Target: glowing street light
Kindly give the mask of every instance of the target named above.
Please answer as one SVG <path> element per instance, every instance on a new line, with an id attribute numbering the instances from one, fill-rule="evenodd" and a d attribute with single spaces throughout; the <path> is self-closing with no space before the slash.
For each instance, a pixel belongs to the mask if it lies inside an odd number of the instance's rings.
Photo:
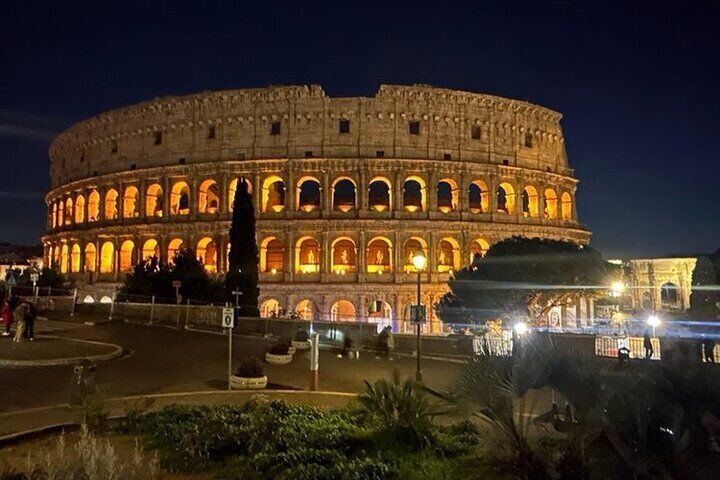
<path id="1" fill-rule="evenodd" d="M 653 331 L 653 337 L 657 336 L 656 335 L 656 327 L 660 325 L 662 323 L 657 315 L 650 315 L 647 320 L 647 324 L 652 327 Z"/>
<path id="2" fill-rule="evenodd" d="M 421 331 L 420 320 L 421 298 L 421 273 L 425 268 L 427 263 L 427 259 L 421 252 L 412 257 L 412 262 L 417 272 L 417 301 L 416 316 L 417 314 L 416 323 L 416 349 L 417 353 L 416 362 L 416 382 L 422 382 L 423 376 L 421 369 Z"/>
<path id="3" fill-rule="evenodd" d="M 513 328 L 518 335 L 523 335 L 529 331 L 529 328 L 526 322 L 520 322 L 516 323 Z"/>
<path id="4" fill-rule="evenodd" d="M 625 290 L 625 286 L 622 282 L 618 281 L 611 283 L 611 293 L 613 297 L 619 297 Z"/>

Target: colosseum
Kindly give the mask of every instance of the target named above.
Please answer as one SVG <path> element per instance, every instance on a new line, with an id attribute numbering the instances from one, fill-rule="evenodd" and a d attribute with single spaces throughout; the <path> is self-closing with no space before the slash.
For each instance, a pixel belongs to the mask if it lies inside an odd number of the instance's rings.
<path id="1" fill-rule="evenodd" d="M 434 305 L 447 290 L 447 278 L 497 241 L 514 234 L 587 243 L 591 233 L 578 222 L 575 195 L 578 182 L 568 164 L 559 113 L 531 103 L 482 94 L 423 86 L 382 85 L 373 97 L 331 98 L 317 85 L 219 91 L 160 98 L 98 115 L 76 124 L 58 136 L 50 147 L 51 189 L 45 198 L 48 207 L 47 232 L 43 238 L 46 263 L 75 279 L 88 301 L 115 288 L 135 263 L 154 255 L 169 262 L 179 248 L 193 248 L 209 272 L 221 274 L 227 266 L 228 234 L 233 195 L 240 177 L 246 179 L 256 207 L 262 315 L 295 312 L 304 318 L 393 322 L 399 331 L 408 329 L 409 307 L 414 301 L 417 275 L 410 259 L 421 251 L 429 261 L 422 274 L 422 294 L 425 305 Z M 432 315 L 426 329 L 438 331 L 440 321 Z"/>

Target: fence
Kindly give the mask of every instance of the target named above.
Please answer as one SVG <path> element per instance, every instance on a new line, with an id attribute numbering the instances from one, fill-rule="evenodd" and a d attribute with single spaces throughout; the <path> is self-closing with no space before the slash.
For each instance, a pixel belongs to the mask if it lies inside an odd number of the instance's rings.
<path id="1" fill-rule="evenodd" d="M 603 336 L 595 338 L 595 353 L 597 356 L 618 358 L 618 353 L 621 348 L 628 348 L 630 359 L 645 359 L 646 355 L 644 345 L 644 337 L 611 337 Z M 651 338 L 652 350 L 652 354 L 649 360 L 661 360 L 660 338 Z"/>

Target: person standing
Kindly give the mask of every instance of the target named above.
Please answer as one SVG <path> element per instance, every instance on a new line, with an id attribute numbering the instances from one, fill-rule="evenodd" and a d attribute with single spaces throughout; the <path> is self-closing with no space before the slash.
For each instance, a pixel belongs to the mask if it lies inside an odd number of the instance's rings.
<path id="1" fill-rule="evenodd" d="M 13 312 L 10 306 L 9 300 L 3 300 L 2 308 L 0 312 L 0 316 L 5 327 L 5 330 L 2 334 L 2 336 L 7 337 L 11 336 L 11 326 L 13 322 Z"/>
<path id="2" fill-rule="evenodd" d="M 25 302 L 27 309 L 25 320 L 25 338 L 30 341 L 34 341 L 34 327 L 37 314 L 36 310 L 35 305 L 30 302 Z"/>
<path id="3" fill-rule="evenodd" d="M 17 324 L 16 331 L 14 338 L 14 342 L 19 342 L 23 341 L 24 336 L 25 332 L 25 321 L 27 314 L 28 308 L 26 302 L 21 302 L 13 311 L 13 317 Z"/>
<path id="4" fill-rule="evenodd" d="M 703 343 L 703 347 L 705 362 L 710 363 L 714 363 L 714 357 L 715 341 L 711 339 L 705 339 Z"/>
<path id="5" fill-rule="evenodd" d="M 386 352 L 386 358 L 389 360 L 393 360 L 392 355 L 393 350 L 394 352 L 394 338 L 392 330 L 392 327 L 388 326 L 386 328 L 387 333 L 386 336 L 386 345 L 387 343 Z"/>
<path id="6" fill-rule="evenodd" d="M 643 337 L 643 345 L 645 353 L 645 359 L 649 359 L 653 356 L 654 351 L 650 335 L 648 331 L 646 330 Z"/>

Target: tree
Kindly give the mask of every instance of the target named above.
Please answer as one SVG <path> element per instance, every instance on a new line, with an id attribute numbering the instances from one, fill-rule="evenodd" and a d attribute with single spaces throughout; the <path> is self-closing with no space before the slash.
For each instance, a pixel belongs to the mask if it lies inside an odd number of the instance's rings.
<path id="1" fill-rule="evenodd" d="M 239 291 L 243 293 L 239 298 L 239 314 L 247 316 L 259 316 L 258 303 L 259 290 L 258 285 L 258 250 L 255 237 L 255 212 L 245 179 L 240 177 L 233 201 L 233 212 L 229 236 L 230 246 L 228 271 L 225 278 L 225 290 L 228 301 L 236 301 L 232 291 Z"/>
<path id="2" fill-rule="evenodd" d="M 513 237 L 494 244 L 485 257 L 476 261 L 468 268 L 458 271 L 450 284 L 451 292 L 441 300 L 439 312 L 445 321 L 459 311 L 471 313 L 471 319 L 482 321 L 499 318 L 510 320 L 517 318 L 528 318 L 537 324 L 553 307 L 575 301 L 582 297 L 595 296 L 604 291 L 609 281 L 608 265 L 599 253 L 590 247 L 562 241 Z"/>
<path id="3" fill-rule="evenodd" d="M 154 295 L 159 303 L 175 303 L 175 289 L 172 285 L 173 280 L 181 281 L 180 294 L 183 299 L 206 303 L 221 303 L 224 299 L 224 292 L 221 284 L 209 276 L 205 270 L 204 265 L 198 260 L 190 249 L 181 249 L 175 256 L 171 264 L 162 264 L 154 257 L 135 265 L 132 272 L 126 276 L 121 292 L 132 300 L 132 296 L 139 296 L 146 299 Z"/>
<path id="4" fill-rule="evenodd" d="M 720 291 L 708 288 L 720 284 L 720 276 L 717 268 L 720 266 L 720 250 L 711 256 L 699 256 L 692 274 L 692 283 L 690 299 L 690 312 L 695 318 L 711 321 L 717 319 L 720 314 Z"/>

